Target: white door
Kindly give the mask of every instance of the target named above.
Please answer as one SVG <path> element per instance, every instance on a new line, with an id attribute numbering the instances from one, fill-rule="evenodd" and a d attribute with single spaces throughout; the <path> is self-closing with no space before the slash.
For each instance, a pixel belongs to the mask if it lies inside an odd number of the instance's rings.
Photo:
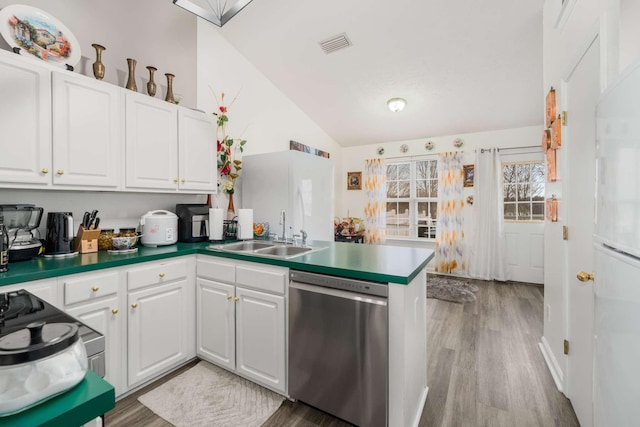
<path id="1" fill-rule="evenodd" d="M 0 179 L 1 183 L 28 184 L 36 188 L 43 188 L 51 185 L 51 94 L 50 71 L 12 53 L 4 52 L 0 57 L 0 91 L 2 98 L 0 105 L 0 127 L 2 134 L 0 141 Z"/>
<path id="2" fill-rule="evenodd" d="M 106 380 L 116 388 L 116 396 L 121 395 L 124 391 L 122 381 L 122 367 L 124 361 L 122 351 L 122 317 L 123 313 L 120 312 L 117 296 L 114 296 L 95 302 L 88 303 L 81 306 L 66 310 L 67 313 L 105 336 Z"/>
<path id="3" fill-rule="evenodd" d="M 122 141 L 121 128 L 120 89 L 116 86 L 66 72 L 53 72 L 53 181 L 55 185 L 64 185 L 102 187 L 106 189 L 118 189 L 121 169 L 120 148 Z"/>
<path id="4" fill-rule="evenodd" d="M 567 224 L 569 229 L 567 247 L 567 337 L 569 344 L 567 386 L 567 395 L 571 401 L 581 426 L 588 427 L 593 426 L 593 392 L 594 296 L 593 281 L 581 282 L 576 278 L 577 272 L 584 271 L 590 273 L 594 271 L 594 260 L 593 237 L 594 230 L 596 133 L 595 110 L 600 94 L 600 45 L 598 37 L 590 46 L 564 85 L 569 124 L 564 128 L 566 137 L 559 154 L 566 156 L 566 176 L 561 178 L 566 181 Z"/>
<path id="5" fill-rule="evenodd" d="M 126 171 L 126 184 L 127 188 L 178 190 L 178 146 L 177 109 L 175 105 L 135 93 L 126 93 L 125 132 L 126 153 L 125 157 Z"/>
<path id="6" fill-rule="evenodd" d="M 235 304 L 234 299 L 235 293 L 234 286 L 199 278 L 197 282 L 197 355 L 202 358 L 233 370 L 235 369 Z"/>
<path id="7" fill-rule="evenodd" d="M 236 341 L 237 345 L 236 356 L 236 367 L 237 371 L 259 383 L 266 385 L 276 390 L 285 392 L 285 308 L 284 297 L 236 287 L 236 295 L 239 299 L 236 305 Z"/>
<path id="8" fill-rule="evenodd" d="M 524 220 L 513 220 L 505 219 L 504 227 L 507 262 L 511 273 L 511 281 L 540 284 L 544 283 L 544 219 Z M 538 148 L 533 152 L 526 150 L 512 150 L 501 152 L 501 160 L 503 165 L 512 165 L 517 169 L 511 169 L 521 176 L 515 182 L 527 182 L 527 184 L 515 184 L 518 194 L 535 201 L 544 197 L 544 176 L 534 177 L 536 175 L 541 175 L 540 171 L 544 171 L 544 157 Z M 529 216 L 532 212 L 532 218 L 536 218 L 544 212 L 543 204 L 535 204 L 539 207 L 534 209 L 532 205 L 516 206 L 520 213 Z"/>
<path id="9" fill-rule="evenodd" d="M 216 123 L 214 118 L 201 112 L 180 108 L 179 113 L 179 120 L 178 124 L 179 132 L 179 175 L 180 179 L 179 186 L 180 190 L 204 191 L 209 193 L 217 191 L 217 160 Z"/>
<path id="10" fill-rule="evenodd" d="M 128 300 L 128 384 L 131 387 L 158 374 L 179 363 L 187 358 L 187 311 L 192 312 L 193 307 L 187 307 L 189 300 L 187 296 L 187 280 L 182 280 L 166 285 L 156 286 L 140 291 L 129 293 Z"/>

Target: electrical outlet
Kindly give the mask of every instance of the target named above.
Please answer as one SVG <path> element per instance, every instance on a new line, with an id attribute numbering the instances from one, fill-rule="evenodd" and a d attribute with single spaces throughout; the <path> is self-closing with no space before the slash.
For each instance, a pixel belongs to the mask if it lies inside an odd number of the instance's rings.
<path id="1" fill-rule="evenodd" d="M 545 310 L 544 308 L 545 313 L 544 313 L 546 321 L 549 322 L 550 322 L 550 304 L 545 304 Z"/>

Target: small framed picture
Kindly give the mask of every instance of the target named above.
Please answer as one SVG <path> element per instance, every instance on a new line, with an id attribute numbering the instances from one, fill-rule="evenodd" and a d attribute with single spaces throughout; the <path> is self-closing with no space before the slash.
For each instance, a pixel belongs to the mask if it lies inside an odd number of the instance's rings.
<path id="1" fill-rule="evenodd" d="M 348 172 L 347 177 L 347 190 L 361 190 L 362 188 L 362 172 Z"/>
<path id="2" fill-rule="evenodd" d="M 473 187 L 474 185 L 474 165 L 465 165 L 463 166 L 464 170 L 464 187 Z"/>

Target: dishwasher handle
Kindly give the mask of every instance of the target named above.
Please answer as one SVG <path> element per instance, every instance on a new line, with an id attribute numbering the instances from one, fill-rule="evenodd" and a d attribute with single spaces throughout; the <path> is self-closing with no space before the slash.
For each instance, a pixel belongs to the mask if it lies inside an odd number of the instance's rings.
<path id="1" fill-rule="evenodd" d="M 383 297 L 356 293 L 339 289 L 329 288 L 320 286 L 310 285 L 305 283 L 295 282 L 290 282 L 289 287 L 303 291 L 325 295 L 337 297 L 359 302 L 373 304 L 383 306 L 387 306 L 387 299 Z"/>

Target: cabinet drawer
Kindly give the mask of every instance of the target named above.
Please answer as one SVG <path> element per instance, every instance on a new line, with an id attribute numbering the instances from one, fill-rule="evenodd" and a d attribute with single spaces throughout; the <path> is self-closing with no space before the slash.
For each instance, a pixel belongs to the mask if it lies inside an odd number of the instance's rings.
<path id="1" fill-rule="evenodd" d="M 188 268 L 187 264 L 187 260 L 180 260 L 176 261 L 171 261 L 154 263 L 148 266 L 131 269 L 127 271 L 127 289 L 132 290 L 144 287 L 150 285 L 166 283 L 179 279 L 187 277 Z"/>
<path id="2" fill-rule="evenodd" d="M 284 294 L 288 281 L 288 270 L 284 268 L 272 267 L 255 267 L 255 264 L 238 264 L 236 268 L 236 284 L 246 286 L 255 289 L 262 290 L 273 293 Z"/>
<path id="3" fill-rule="evenodd" d="M 80 277 L 71 277 L 64 280 L 64 304 L 68 305 L 84 301 L 95 299 L 100 297 L 117 293 L 118 289 L 119 277 L 118 272 L 112 272 L 101 274 L 93 274 Z"/>
<path id="4" fill-rule="evenodd" d="M 235 264 L 218 260 L 208 259 L 206 260 L 198 259 L 197 264 L 197 276 L 200 277 L 224 283 L 234 284 L 236 275 L 235 268 Z"/>

